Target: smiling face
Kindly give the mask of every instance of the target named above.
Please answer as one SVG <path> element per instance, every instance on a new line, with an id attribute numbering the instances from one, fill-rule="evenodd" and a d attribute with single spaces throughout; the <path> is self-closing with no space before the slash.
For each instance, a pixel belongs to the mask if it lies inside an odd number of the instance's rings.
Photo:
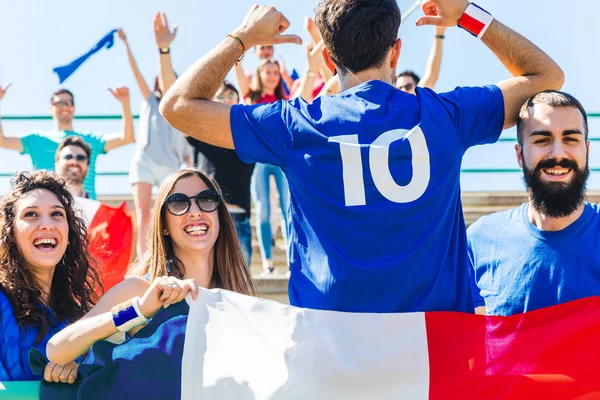
<path id="1" fill-rule="evenodd" d="M 59 153 L 55 168 L 59 176 L 68 181 L 74 184 L 82 184 L 88 172 L 88 161 L 87 153 L 81 147 L 74 145 L 67 145 Z"/>
<path id="2" fill-rule="evenodd" d="M 583 201 L 585 192 L 585 186 L 589 173 L 588 163 L 589 151 L 589 143 L 586 139 L 586 131 L 585 122 L 582 114 L 576 107 L 555 107 L 545 104 L 535 104 L 528 112 L 523 119 L 523 146 L 516 146 L 517 159 L 524 172 L 524 178 L 533 200 L 534 206 L 545 215 L 553 217 L 564 217 L 576 210 Z"/>
<path id="3" fill-rule="evenodd" d="M 35 272 L 46 272 L 55 268 L 65 254 L 68 244 L 69 227 L 64 207 L 55 194 L 45 189 L 34 189 L 23 194 L 15 204 L 14 231 L 16 243 L 28 267 Z"/>
<path id="4" fill-rule="evenodd" d="M 260 70 L 260 74 L 259 74 L 263 90 L 274 92 L 275 91 L 280 82 L 281 78 L 280 74 L 279 65 L 274 62 L 269 62 L 264 65 Z"/>
<path id="5" fill-rule="evenodd" d="M 174 255 L 178 258 L 182 258 L 182 254 L 191 252 L 196 253 L 201 252 L 212 258 L 214 251 L 214 246 L 219 234 L 219 224 L 218 211 L 206 212 L 201 210 L 193 199 L 189 209 L 185 214 L 178 216 L 172 214 L 166 210 L 164 211 L 166 228 L 163 234 L 168 234 L 172 241 Z M 169 194 L 177 193 L 181 193 L 191 197 L 197 195 L 201 192 L 210 189 L 204 181 L 196 175 L 192 175 L 181 178 L 177 181 Z"/>
<path id="6" fill-rule="evenodd" d="M 57 120 L 64 123 L 69 123 L 73 120 L 75 111 L 74 102 L 72 96 L 66 93 L 60 93 L 52 97 L 51 113 L 54 120 Z"/>

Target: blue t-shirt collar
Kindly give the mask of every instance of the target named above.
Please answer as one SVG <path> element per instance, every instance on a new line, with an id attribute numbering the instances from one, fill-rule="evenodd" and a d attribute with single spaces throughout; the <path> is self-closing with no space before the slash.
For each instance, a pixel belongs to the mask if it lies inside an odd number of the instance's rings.
<path id="1" fill-rule="evenodd" d="M 549 241 L 554 240 L 560 240 L 577 233 L 581 229 L 585 227 L 589 221 L 593 213 L 592 207 L 586 201 L 584 210 L 581 216 L 575 221 L 564 229 L 557 231 L 544 231 L 533 225 L 529 219 L 528 212 L 531 203 L 525 203 L 522 209 L 522 213 L 523 223 L 531 235 L 541 240 L 545 240 Z"/>

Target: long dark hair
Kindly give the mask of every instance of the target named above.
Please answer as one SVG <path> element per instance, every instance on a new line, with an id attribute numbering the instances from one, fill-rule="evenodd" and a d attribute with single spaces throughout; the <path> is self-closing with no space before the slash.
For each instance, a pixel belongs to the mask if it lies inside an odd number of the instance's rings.
<path id="1" fill-rule="evenodd" d="M 262 60 L 258 66 L 256 72 L 254 79 L 255 79 L 254 86 L 257 90 L 251 90 L 249 97 L 251 104 L 256 104 L 261 97 L 263 93 L 263 85 L 260 77 L 260 73 L 264 70 L 268 64 L 273 64 L 279 67 L 279 63 L 274 59 L 271 58 Z M 275 89 L 274 93 L 278 101 L 285 99 L 285 94 L 283 80 L 280 74 L 280 79 L 279 83 Z"/>
<path id="2" fill-rule="evenodd" d="M 147 251 L 128 271 L 128 276 L 143 276 L 148 274 L 151 283 L 157 277 L 168 275 L 183 278 L 185 272 L 184 267 L 175 257 L 171 235 L 164 235 L 166 222 L 164 202 L 177 182 L 185 177 L 197 176 L 211 189 L 222 195 L 222 191 L 216 181 L 202 172 L 194 169 L 183 169 L 168 176 L 161 185 L 157 195 L 153 210 Z M 252 279 L 245 262 L 234 224 L 225 203 L 222 200 L 217 210 L 219 221 L 219 234 L 214 246 L 214 264 L 211 288 L 220 288 L 248 295 L 254 295 L 254 288 Z"/>
<path id="3" fill-rule="evenodd" d="M 53 275 L 47 307 L 52 309 L 54 318 L 59 322 L 65 321 L 74 322 L 88 312 L 97 301 L 102 293 L 102 288 L 96 268 L 96 264 L 88 252 L 88 239 L 86 226 L 83 220 L 74 210 L 74 200 L 63 180 L 51 172 L 43 170 L 32 172 L 21 172 L 16 174 L 11 182 L 11 190 L 0 200 L 0 288 L 7 296 L 11 304 L 18 324 L 40 328 L 39 341 L 47 333 L 49 326 L 48 316 L 42 306 L 42 289 L 29 268 L 25 267 L 26 263 L 17 245 L 14 228 L 15 216 L 15 205 L 23 194 L 36 189 L 45 189 L 55 194 L 64 208 L 69 229 L 69 244 Z"/>

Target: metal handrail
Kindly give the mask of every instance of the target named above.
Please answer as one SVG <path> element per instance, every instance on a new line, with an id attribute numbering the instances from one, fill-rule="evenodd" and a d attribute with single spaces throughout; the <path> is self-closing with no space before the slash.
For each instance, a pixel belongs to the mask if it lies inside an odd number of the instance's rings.
<path id="1" fill-rule="evenodd" d="M 462 168 L 460 173 L 518 173 L 523 171 L 517 168 L 504 168 L 500 169 L 484 168 Z M 7 116 L 2 116 L 2 119 L 8 121 L 44 120 L 52 120 L 52 116 L 48 115 L 11 115 Z M 78 115 L 73 118 L 79 120 L 122 120 L 122 115 Z M 126 176 L 130 173 L 127 171 L 104 171 L 102 172 L 97 172 L 95 176 L 113 176 L 117 177 L 122 176 Z M 497 142 L 509 142 L 513 143 L 517 142 L 517 138 L 499 138 Z M 600 118 L 600 113 L 588 113 L 588 118 Z M 0 172 L 0 178 L 6 177 L 10 177 L 14 174 Z M 587 139 L 591 141 L 600 141 L 600 136 Z M 600 172 L 600 168 L 590 168 L 590 172 Z M 133 119 L 139 119 L 139 115 L 134 115 Z"/>

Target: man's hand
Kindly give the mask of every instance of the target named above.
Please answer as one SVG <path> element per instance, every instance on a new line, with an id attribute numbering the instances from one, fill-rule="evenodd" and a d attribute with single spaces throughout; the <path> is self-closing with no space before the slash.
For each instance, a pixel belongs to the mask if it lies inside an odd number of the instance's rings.
<path id="1" fill-rule="evenodd" d="M 457 25 L 460 18 L 461 18 L 469 4 L 469 0 L 424 0 L 421 6 L 425 16 L 419 17 L 416 22 L 417 26 L 428 25 L 443 26 L 448 27 Z"/>
<path id="2" fill-rule="evenodd" d="M 6 93 L 8 89 L 12 84 L 13 83 L 9 83 L 5 86 L 0 85 L 0 101 L 3 98 Z"/>
<path id="3" fill-rule="evenodd" d="M 124 32 L 120 27 L 118 30 L 117 28 L 117 35 L 121 41 L 122 40 L 125 43 L 127 43 L 127 38 Z"/>
<path id="4" fill-rule="evenodd" d="M 129 104 L 130 100 L 130 95 L 128 87 L 122 86 L 114 89 L 110 88 L 107 89 L 112 93 L 114 97 L 118 100 L 124 105 L 125 105 Z"/>
<path id="5" fill-rule="evenodd" d="M 436 35 L 444 35 L 445 32 L 447 28 L 446 26 L 437 26 L 436 29 Z"/>
<path id="6" fill-rule="evenodd" d="M 174 277 L 157 277 L 139 301 L 139 309 L 146 318 L 152 318 L 162 308 L 166 308 L 173 304 L 177 303 L 183 300 L 187 294 L 191 292 L 193 300 L 197 299 L 199 289 L 195 280 L 191 279 L 181 280 Z"/>
<path id="7" fill-rule="evenodd" d="M 302 44 L 302 40 L 298 35 L 288 34 L 283 34 L 290 26 L 289 20 L 273 6 L 268 6 L 253 5 L 241 25 L 234 31 L 234 35 L 238 36 L 242 41 L 247 49 L 259 45 L 271 45 L 289 43 Z"/>
<path id="8" fill-rule="evenodd" d="M 73 361 L 65 365 L 60 365 L 50 362 L 46 366 L 44 372 L 44 379 L 48 382 L 62 383 L 66 383 L 73 384 L 75 381 L 77 376 L 77 372 L 79 364 Z"/>
<path id="9" fill-rule="evenodd" d="M 172 31 L 170 30 L 167 18 L 165 13 L 160 14 L 160 12 L 156 14 L 154 23 L 155 37 L 158 48 L 168 48 L 176 36 L 178 27 L 176 24 Z"/>

